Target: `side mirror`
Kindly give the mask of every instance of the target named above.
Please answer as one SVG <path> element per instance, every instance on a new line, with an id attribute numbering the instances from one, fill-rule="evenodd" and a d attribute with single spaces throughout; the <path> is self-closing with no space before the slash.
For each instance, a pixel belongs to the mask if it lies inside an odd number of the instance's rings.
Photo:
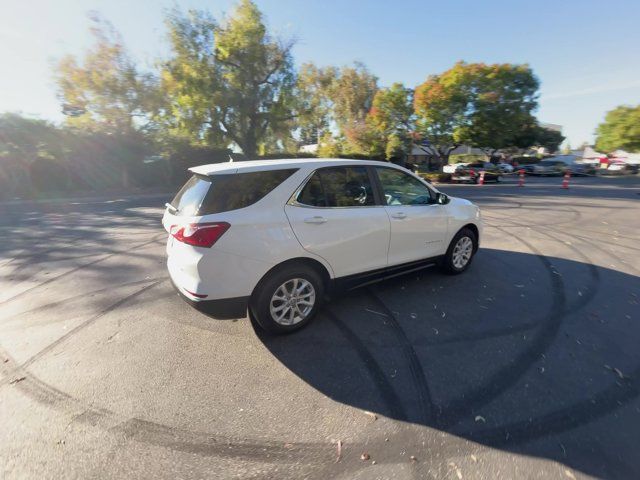
<path id="1" fill-rule="evenodd" d="M 451 201 L 450 200 L 449 196 L 443 193 L 439 192 L 438 192 L 436 196 L 436 203 L 441 205 L 445 205 L 449 203 Z"/>

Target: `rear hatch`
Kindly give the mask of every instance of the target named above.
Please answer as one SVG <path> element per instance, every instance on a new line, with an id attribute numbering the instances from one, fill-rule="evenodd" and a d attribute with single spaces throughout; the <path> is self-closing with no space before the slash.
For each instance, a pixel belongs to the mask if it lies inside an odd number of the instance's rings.
<path id="1" fill-rule="evenodd" d="M 230 226 L 230 213 L 253 205 L 258 202 L 293 174 L 298 168 L 288 168 L 284 169 L 269 169 L 244 172 L 232 169 L 208 175 L 195 173 L 179 191 L 171 202 L 166 204 L 166 209 L 163 218 L 163 226 L 171 237 L 168 248 L 170 248 L 174 238 L 179 241 L 193 246 L 210 248 L 215 242 Z M 215 238 L 214 242 L 209 242 L 210 238 Z"/>

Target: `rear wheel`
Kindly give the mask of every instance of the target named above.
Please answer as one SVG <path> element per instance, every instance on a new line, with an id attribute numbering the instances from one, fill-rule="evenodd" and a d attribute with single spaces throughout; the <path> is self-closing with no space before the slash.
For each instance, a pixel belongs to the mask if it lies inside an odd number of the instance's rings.
<path id="1" fill-rule="evenodd" d="M 270 273 L 257 286 L 250 303 L 251 312 L 254 318 L 263 329 L 271 333 L 280 334 L 292 332 L 303 327 L 314 319 L 324 294 L 324 287 L 321 276 L 313 269 L 305 265 L 291 265 Z"/>
<path id="2" fill-rule="evenodd" d="M 471 263 L 474 255 L 477 250 L 477 238 L 474 232 L 468 228 L 463 228 L 456 234 L 451 242 L 443 260 L 442 265 L 444 271 L 450 274 L 457 274 L 461 273 L 467 269 Z"/>

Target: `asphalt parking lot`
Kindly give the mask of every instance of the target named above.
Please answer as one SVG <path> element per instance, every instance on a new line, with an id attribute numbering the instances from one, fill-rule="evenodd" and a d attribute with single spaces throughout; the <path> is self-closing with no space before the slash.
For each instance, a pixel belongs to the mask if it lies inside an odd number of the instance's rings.
<path id="1" fill-rule="evenodd" d="M 172 291 L 164 265 L 165 233 L 159 225 L 165 196 L 0 206 L 0 478 L 357 478 L 640 478 L 640 178 L 578 178 L 564 191 L 559 178 L 527 179 L 527 187 L 518 189 L 513 178 L 501 185 L 441 186 L 442 192 L 471 199 L 481 206 L 486 226 L 481 249 L 467 274 L 449 277 L 433 269 L 383 282 L 333 298 L 310 328 L 286 337 L 269 337 L 256 330 L 249 320 L 216 321 L 189 307 Z"/>

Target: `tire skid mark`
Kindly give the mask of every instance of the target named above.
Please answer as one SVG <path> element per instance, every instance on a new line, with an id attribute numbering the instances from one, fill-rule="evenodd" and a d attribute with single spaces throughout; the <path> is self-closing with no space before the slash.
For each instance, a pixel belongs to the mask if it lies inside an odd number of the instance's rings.
<path id="1" fill-rule="evenodd" d="M 632 264 L 623 260 L 623 259 L 616 254 L 610 251 L 605 249 L 597 243 L 593 241 L 587 237 L 579 236 L 559 231 L 558 233 L 563 233 L 571 238 L 576 239 L 581 242 L 600 251 L 606 255 L 611 257 L 617 261 L 633 270 L 638 273 L 640 273 L 640 269 Z M 617 244 L 615 246 L 623 246 Z M 640 249 L 632 249 L 640 251 Z M 624 247 L 627 248 L 633 248 L 631 247 Z"/>
<path id="2" fill-rule="evenodd" d="M 601 282 L 599 269 L 588 256 L 584 254 L 581 250 L 557 237 L 539 228 L 533 228 L 511 221 L 516 226 L 522 228 L 528 228 L 537 233 L 545 236 L 556 242 L 557 242 L 568 248 L 583 260 L 583 264 L 587 266 L 592 282 L 590 286 L 587 286 L 587 294 L 582 296 L 574 303 L 566 306 L 564 309 L 573 313 L 580 310 L 590 303 L 595 297 L 598 291 Z M 565 233 L 558 229 L 552 229 L 556 232 L 567 236 L 573 239 L 572 235 Z"/>
<path id="3" fill-rule="evenodd" d="M 206 456 L 214 455 L 234 458 L 265 459 L 296 462 L 302 450 L 311 457 L 316 458 L 321 456 L 330 457 L 329 464 L 334 459 L 335 448 L 326 443 L 302 443 L 292 444 L 293 448 L 286 448 L 283 443 L 255 440 L 245 440 L 201 432 L 194 432 L 166 426 L 150 421 L 135 418 L 126 418 L 110 410 L 89 405 L 48 384 L 31 374 L 20 365 L 10 370 L 6 374 L 19 374 L 26 377 L 25 380 L 14 385 L 23 393 L 40 403 L 56 409 L 62 409 L 72 412 L 80 412 L 73 416 L 72 421 L 101 428 L 112 433 L 124 435 L 128 439 Z M 0 347 L 0 353 L 14 363 L 10 355 Z M 317 461 L 327 462 L 327 458 Z"/>
<path id="4" fill-rule="evenodd" d="M 518 382 L 521 378 L 550 346 L 558 334 L 565 311 L 566 297 L 564 283 L 549 260 L 530 243 L 519 237 L 513 237 L 525 245 L 542 263 L 549 274 L 552 290 L 552 304 L 545 322 L 540 325 L 540 333 L 532 339 L 530 346 L 520 353 L 507 365 L 501 368 L 484 382 L 484 386 L 479 387 L 463 397 L 441 407 L 443 413 L 439 416 L 437 426 L 444 428 L 449 428 L 457 424 L 462 420 L 469 417 L 474 410 L 488 404 Z M 511 234 L 499 228 L 507 235 Z"/>
<path id="5" fill-rule="evenodd" d="M 427 425 L 432 423 L 435 411 L 430 391 L 425 374 L 418 356 L 412 344 L 393 313 L 370 287 L 366 287 L 365 291 L 383 311 L 387 315 L 391 330 L 399 344 L 408 366 L 418 398 L 419 412 L 419 423 Z"/>
<path id="6" fill-rule="evenodd" d="M 380 365 L 372 355 L 363 341 L 333 312 L 328 308 L 324 308 L 323 313 L 334 325 L 351 345 L 360 359 L 367 369 L 371 377 L 378 389 L 391 417 L 403 421 L 409 421 L 407 414 L 405 411 L 400 398 L 399 398 Z"/>
<path id="7" fill-rule="evenodd" d="M 166 279 L 161 279 L 147 285 L 131 294 L 124 297 L 78 325 L 53 342 L 49 344 L 14 369 L 17 371 L 25 371 L 31 365 L 61 344 L 82 330 L 93 324 L 101 318 L 152 288 L 168 280 Z M 10 379 L 6 378 L 0 382 L 0 387 L 6 384 Z"/>
<path id="8" fill-rule="evenodd" d="M 116 288 L 120 288 L 142 284 L 164 279 L 166 277 L 156 277 L 124 283 L 118 284 L 117 287 L 110 286 L 83 293 L 82 296 L 77 295 L 35 307 L 31 309 L 20 312 L 3 319 L 8 323 L 24 315 L 35 313 L 44 310 L 61 306 L 78 301 L 87 296 L 103 293 L 108 291 L 112 291 Z"/>
<path id="9" fill-rule="evenodd" d="M 507 443 L 512 444 L 524 443 L 547 435 L 559 433 L 579 427 L 611 413 L 640 396 L 640 366 L 630 373 L 630 379 L 625 380 L 625 385 L 621 387 L 616 383 L 585 400 L 576 402 L 561 409 L 536 417 L 533 421 L 525 420 L 507 425 L 470 432 L 468 437 L 472 440 L 488 442 L 495 446 L 503 445 Z"/>
<path id="10" fill-rule="evenodd" d="M 28 263 L 28 265 L 37 265 L 42 263 L 53 262 L 57 262 L 70 260 L 74 260 L 91 257 L 95 257 L 95 253 L 82 253 L 84 254 L 71 255 L 62 257 L 46 258 L 41 260 L 37 259 L 35 260 L 31 259 Z M 103 250 L 104 254 L 109 254 L 116 253 L 114 254 L 124 253 L 124 250 L 110 249 Z M 12 275 L 15 270 L 23 266 L 21 263 L 20 265 L 16 265 L 11 273 L 7 273 L 6 275 Z M 159 245 L 163 245 L 165 243 L 158 241 L 160 240 L 156 240 L 149 243 L 154 243 Z M 53 248 L 51 251 L 55 251 Z M 28 277 L 26 280 L 32 277 Z"/>
<path id="11" fill-rule="evenodd" d="M 0 302 L 0 306 L 11 302 L 31 292 L 36 289 L 51 283 L 65 277 L 82 269 L 90 267 L 96 264 L 118 255 L 128 253 L 133 249 L 140 248 L 156 242 L 160 235 L 164 236 L 164 234 L 157 234 L 152 240 L 139 244 L 133 245 L 127 249 L 108 254 L 91 262 L 85 263 L 54 277 L 49 278 L 7 299 Z"/>
<path id="12" fill-rule="evenodd" d="M 126 440 L 206 457 L 214 457 L 267 462 L 273 464 L 285 464 L 302 465 L 313 468 L 304 478 L 323 480 L 361 469 L 359 454 L 366 450 L 380 452 L 375 455 L 377 463 L 394 465 L 407 462 L 403 457 L 399 458 L 395 451 L 389 453 L 389 444 L 394 442 L 395 437 L 402 437 L 402 433 L 391 434 L 384 439 L 362 441 L 348 441 L 343 447 L 343 459 L 339 464 L 335 463 L 336 448 L 333 442 L 294 442 L 276 441 L 259 438 L 240 438 L 214 433 L 188 430 L 134 417 L 125 417 L 108 409 L 93 406 L 45 383 L 27 371 L 18 367 L 10 371 L 26 377 L 24 381 L 15 384 L 15 388 L 42 405 L 72 414 L 72 422 L 97 428 L 112 434 L 122 436 Z M 0 353 L 12 363 L 16 363 L 1 346 Z M 0 370 L 9 371 L 6 365 L 0 364 Z"/>

